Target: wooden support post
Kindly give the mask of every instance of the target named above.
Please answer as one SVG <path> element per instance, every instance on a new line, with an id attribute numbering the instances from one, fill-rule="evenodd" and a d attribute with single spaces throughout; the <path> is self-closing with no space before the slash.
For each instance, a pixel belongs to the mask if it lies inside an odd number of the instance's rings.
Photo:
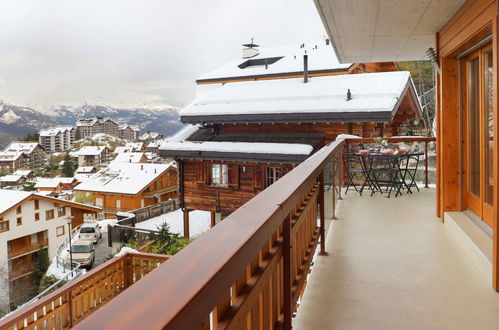
<path id="1" fill-rule="evenodd" d="M 318 195 L 320 210 L 319 209 L 320 217 L 320 250 L 319 255 L 322 256 L 327 256 L 328 254 L 325 249 L 325 211 L 324 184 L 324 171 L 322 171 L 319 177 L 320 182 L 319 189 L 319 197 Z"/>
<path id="2" fill-rule="evenodd" d="M 292 326 L 292 279 L 291 268 L 292 264 L 291 227 L 291 217 L 289 214 L 283 222 L 283 318 L 283 330 L 290 330 Z"/>
<path id="3" fill-rule="evenodd" d="M 429 188 L 428 181 L 428 141 L 425 141 L 425 188 Z"/>
<path id="4" fill-rule="evenodd" d="M 187 239 L 189 239 L 190 235 L 189 234 L 189 210 L 185 209 L 183 211 L 183 217 L 184 233 L 184 237 Z"/>
<path id="5" fill-rule="evenodd" d="M 338 182 L 338 187 L 339 195 L 338 200 L 342 200 L 342 187 L 344 178 L 343 177 L 343 162 L 342 153 L 338 158 Z"/>
<path id="6" fill-rule="evenodd" d="M 333 172 L 332 179 L 332 218 L 330 219 L 335 220 L 337 219 L 335 215 L 336 200 L 335 183 L 335 177 Z"/>
<path id="7" fill-rule="evenodd" d="M 211 227 L 214 227 L 216 224 L 216 220 L 215 213 L 216 212 L 212 211 L 210 213 L 211 218 L 210 216 L 211 220 Z"/>

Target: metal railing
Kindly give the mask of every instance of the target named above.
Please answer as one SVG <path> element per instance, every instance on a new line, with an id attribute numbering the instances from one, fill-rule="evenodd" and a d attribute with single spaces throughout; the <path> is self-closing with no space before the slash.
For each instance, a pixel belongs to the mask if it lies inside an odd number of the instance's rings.
<path id="1" fill-rule="evenodd" d="M 170 257 L 165 255 L 128 253 L 120 257 L 115 258 L 101 265 L 94 270 L 81 276 L 53 292 L 49 293 L 26 306 L 14 312 L 0 321 L 0 329 L 66 329 L 72 327 L 89 315 L 108 303 L 122 292 L 156 268 Z"/>

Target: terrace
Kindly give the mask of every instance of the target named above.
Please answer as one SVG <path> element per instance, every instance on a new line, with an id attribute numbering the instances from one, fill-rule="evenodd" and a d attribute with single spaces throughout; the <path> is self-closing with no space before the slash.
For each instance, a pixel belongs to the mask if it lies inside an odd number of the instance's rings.
<path id="1" fill-rule="evenodd" d="M 372 197 L 351 192 L 338 204 L 339 195 L 334 188 L 342 183 L 343 171 L 341 159 L 348 141 L 338 140 L 323 148 L 173 257 L 143 278 L 97 306 L 95 296 L 91 294 L 83 301 L 88 311 L 73 318 L 73 323 L 58 323 L 57 328 L 67 328 L 75 325 L 80 328 L 129 329 L 148 329 L 273 328 L 296 329 L 323 328 L 425 328 L 442 326 L 456 328 L 491 328 L 499 322 L 499 297 L 440 220 L 435 215 L 435 190 L 426 188 L 414 194 L 389 199 L 376 195 Z M 14 314 L 0 323 L 0 329 L 9 328 L 14 324 L 20 329 L 37 324 L 52 327 L 53 313 L 43 311 L 43 306 L 55 305 L 46 299 L 26 309 Z M 324 173 L 328 167 L 334 169 L 332 190 L 324 192 Z M 93 276 L 98 277 L 107 268 L 105 264 L 76 281 L 78 285 Z M 62 297 L 66 286 L 53 293 L 50 297 Z M 75 313 L 71 302 L 68 306 Z"/>

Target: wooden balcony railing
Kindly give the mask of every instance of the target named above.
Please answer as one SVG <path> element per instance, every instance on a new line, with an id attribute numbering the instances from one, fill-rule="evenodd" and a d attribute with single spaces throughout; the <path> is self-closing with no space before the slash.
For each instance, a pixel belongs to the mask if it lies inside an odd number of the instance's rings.
<path id="1" fill-rule="evenodd" d="M 0 329 L 63 329 L 70 328 L 101 307 L 157 267 L 164 261 L 168 260 L 169 256 L 152 254 L 137 254 L 129 253 L 109 261 L 88 273 L 67 284 L 37 301 L 23 308 L 0 321 Z"/>
<path id="2" fill-rule="evenodd" d="M 290 329 L 292 313 L 297 309 L 297 301 L 303 291 L 315 249 L 321 235 L 324 242 L 324 211 L 320 218 L 322 226 L 317 226 L 318 209 L 324 210 L 323 177 L 324 168 L 334 156 L 340 156 L 344 146 L 344 141 L 336 141 L 322 149 L 193 242 L 163 265 L 79 324 L 80 328 L 173 329 L 192 329 L 229 328 L 235 329 L 256 328 L 268 329 L 278 327 Z"/>
<path id="3" fill-rule="evenodd" d="M 12 250 L 8 252 L 8 258 L 10 259 L 29 253 L 37 251 L 41 249 L 49 247 L 48 246 L 48 240 L 40 240 L 40 241 L 15 249 Z"/>
<path id="4" fill-rule="evenodd" d="M 146 192 L 144 195 L 145 198 L 152 198 L 165 193 L 173 192 L 177 191 L 177 187 L 175 186 L 168 186 L 170 187 L 166 187 L 159 189 L 150 191 L 146 191 Z"/>

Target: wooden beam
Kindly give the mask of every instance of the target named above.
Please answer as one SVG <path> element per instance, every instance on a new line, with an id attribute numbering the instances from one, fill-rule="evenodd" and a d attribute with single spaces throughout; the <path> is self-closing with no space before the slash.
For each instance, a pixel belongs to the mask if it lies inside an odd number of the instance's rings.
<path id="1" fill-rule="evenodd" d="M 214 227 L 216 225 L 216 221 L 215 212 L 213 211 L 210 212 L 211 227 Z"/>
<path id="2" fill-rule="evenodd" d="M 188 209 L 184 209 L 183 212 L 183 217 L 184 233 L 184 237 L 187 239 L 191 238 L 190 237 L 189 232 L 189 211 Z"/>
<path id="3" fill-rule="evenodd" d="M 493 75 L 494 107 L 493 111 L 494 117 L 494 133 L 493 166 L 493 216 L 493 243 L 492 264 L 493 268 L 492 281 L 493 288 L 497 291 L 499 291 L 499 209 L 499 138 L 497 132 L 499 132 L 499 101 L 498 94 L 499 60 L 499 54 L 498 50 L 499 44 L 499 25 L 497 15 L 493 23 L 493 44 L 492 48 L 493 52 Z"/>

